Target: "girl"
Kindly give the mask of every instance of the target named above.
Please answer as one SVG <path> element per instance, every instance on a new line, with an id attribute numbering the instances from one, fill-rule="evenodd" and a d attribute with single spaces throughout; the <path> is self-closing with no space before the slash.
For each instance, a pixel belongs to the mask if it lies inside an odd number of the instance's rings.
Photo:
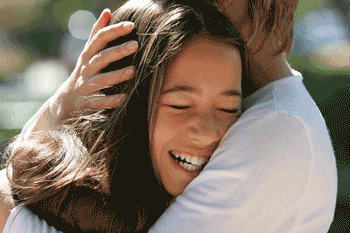
<path id="1" fill-rule="evenodd" d="M 67 120 L 57 131 L 39 131 L 22 141 L 15 141 L 9 148 L 8 153 L 11 158 L 8 164 L 10 186 L 17 204 L 21 204 L 12 212 L 13 216 L 25 206 L 25 211 L 31 210 L 35 215 L 60 231 L 93 231 L 106 232 L 147 231 L 164 211 L 171 199 L 181 194 L 186 187 L 201 171 L 228 129 L 237 119 L 240 113 L 242 65 L 243 64 L 244 44 L 237 31 L 226 17 L 207 4 L 196 7 L 153 1 L 130 1 L 114 13 L 111 24 L 126 20 L 134 22 L 140 47 L 134 58 L 134 62 L 137 66 L 137 77 L 121 85 L 100 91 L 109 94 L 124 93 L 126 101 L 115 109 L 90 113 L 85 112 Z M 81 69 L 80 81 L 92 85 L 102 85 L 98 80 L 109 71 L 116 69 L 115 64 L 107 65 L 116 58 L 109 47 L 90 59 L 89 66 Z M 5 227 L 5 232 L 17 228 L 20 215 L 10 219 Z M 87 74 L 100 73 L 95 64 L 103 64 L 107 66 L 102 73 L 92 80 Z M 31 215 L 34 232 L 40 231 L 40 224 L 35 225 L 36 218 Z M 109 54 L 108 59 L 101 60 L 101 54 Z M 89 57 L 87 50 L 80 59 Z M 98 35 L 103 37 L 103 31 Z"/>

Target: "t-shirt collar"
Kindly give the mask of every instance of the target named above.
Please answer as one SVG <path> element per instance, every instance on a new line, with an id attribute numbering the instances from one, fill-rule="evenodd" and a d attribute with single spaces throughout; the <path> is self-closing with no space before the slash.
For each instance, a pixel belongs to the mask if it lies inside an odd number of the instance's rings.
<path id="1" fill-rule="evenodd" d="M 248 108 L 254 104 L 257 100 L 261 99 L 264 95 L 268 90 L 281 85 L 295 82 L 299 82 L 303 80 L 302 74 L 299 72 L 293 69 L 292 70 L 293 76 L 286 77 L 272 82 L 266 85 L 250 95 L 246 97 L 242 100 L 242 107 L 243 105 L 245 109 Z"/>

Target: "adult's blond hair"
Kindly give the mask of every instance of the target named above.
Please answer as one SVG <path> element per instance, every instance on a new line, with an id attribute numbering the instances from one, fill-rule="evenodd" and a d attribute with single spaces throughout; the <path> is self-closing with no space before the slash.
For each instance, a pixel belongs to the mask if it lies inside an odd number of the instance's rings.
<path id="1" fill-rule="evenodd" d="M 249 52 L 253 54 L 258 53 L 265 46 L 269 46 L 269 51 L 273 56 L 277 56 L 283 53 L 288 56 L 293 46 L 293 20 L 296 7 L 298 0 L 217 0 L 217 3 L 226 8 L 225 13 L 233 12 L 227 8 L 233 7 L 237 7 L 236 3 L 239 1 L 246 1 L 246 12 L 242 13 L 247 15 L 250 22 L 248 22 L 252 27 L 248 37 L 244 38 Z M 261 40 L 258 47 L 253 42 L 257 40 Z M 228 15 L 229 18 L 232 18 Z"/>

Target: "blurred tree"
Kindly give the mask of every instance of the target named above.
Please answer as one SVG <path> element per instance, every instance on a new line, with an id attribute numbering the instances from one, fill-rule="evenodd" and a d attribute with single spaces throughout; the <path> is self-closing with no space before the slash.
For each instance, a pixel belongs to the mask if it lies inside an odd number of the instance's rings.
<path id="1" fill-rule="evenodd" d="M 300 0 L 298 3 L 296 11 L 294 18 L 295 23 L 298 23 L 305 15 L 307 13 L 310 11 L 314 11 L 321 10 L 330 6 L 330 4 L 329 0 Z"/>
<path id="2" fill-rule="evenodd" d="M 333 7 L 337 9 L 342 12 L 346 17 L 347 15 L 348 21 L 350 16 L 350 14 L 349 16 L 350 6 L 350 1 L 348 0 L 330 0 L 330 1 L 332 5 L 332 7 Z"/>
<path id="3" fill-rule="evenodd" d="M 45 7 L 51 0 L 24 0 L 26 1 L 20 0 L 0 0 L 0 28 L 7 30 L 12 30 L 16 28 L 22 28 L 32 24 L 32 21 L 39 17 L 44 13 Z"/>

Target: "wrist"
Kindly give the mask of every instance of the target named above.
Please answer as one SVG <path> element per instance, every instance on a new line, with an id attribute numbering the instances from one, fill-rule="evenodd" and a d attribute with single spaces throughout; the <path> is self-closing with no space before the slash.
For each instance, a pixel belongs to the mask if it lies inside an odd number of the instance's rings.
<path id="1" fill-rule="evenodd" d="M 49 100 L 42 112 L 41 112 L 33 125 L 31 132 L 40 131 L 45 131 L 54 130 L 58 128 L 57 126 L 59 125 L 59 120 L 57 116 L 53 112 L 51 106 L 51 100 Z"/>

